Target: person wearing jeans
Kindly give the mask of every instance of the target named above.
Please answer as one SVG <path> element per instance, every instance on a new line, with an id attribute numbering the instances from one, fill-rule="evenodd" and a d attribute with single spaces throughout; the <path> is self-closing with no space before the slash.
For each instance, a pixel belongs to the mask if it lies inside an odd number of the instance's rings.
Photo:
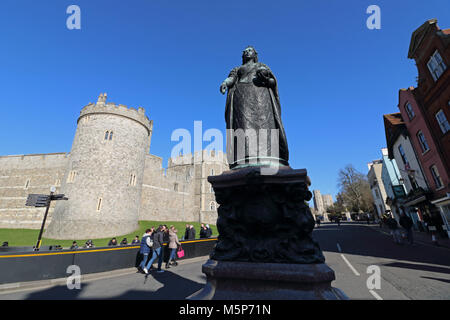
<path id="1" fill-rule="evenodd" d="M 140 253 L 143 257 L 143 258 L 139 266 L 139 268 L 143 270 L 145 268 L 145 264 L 151 251 L 152 246 L 152 242 L 151 238 L 152 234 L 153 231 L 151 229 L 147 229 L 141 240 Z"/>
<path id="2" fill-rule="evenodd" d="M 170 268 L 171 261 L 173 261 L 173 265 L 177 266 L 177 262 L 175 260 L 177 248 L 181 245 L 178 239 L 177 232 L 177 231 L 174 226 L 171 226 L 169 232 L 169 249 L 171 250 L 169 259 L 167 263 L 166 264 L 166 268 Z"/>
<path id="3" fill-rule="evenodd" d="M 144 269 L 143 268 L 144 273 L 148 274 L 148 271 L 157 257 L 158 257 L 158 267 L 157 272 L 164 272 L 161 268 L 163 260 L 163 245 L 164 241 L 163 238 L 165 230 L 165 226 L 159 226 L 159 227 L 154 235 L 153 240 L 153 253 L 151 258 Z"/>

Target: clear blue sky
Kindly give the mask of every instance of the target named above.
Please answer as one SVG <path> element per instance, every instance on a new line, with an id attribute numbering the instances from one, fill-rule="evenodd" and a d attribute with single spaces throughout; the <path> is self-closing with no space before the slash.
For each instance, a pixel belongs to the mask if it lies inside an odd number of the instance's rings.
<path id="1" fill-rule="evenodd" d="M 70 152 L 79 112 L 84 105 L 95 101 L 101 92 L 107 92 L 109 101 L 134 107 L 143 106 L 154 123 L 151 153 L 164 157 L 164 166 L 175 143 L 170 141 L 172 131 L 180 127 L 193 131 L 194 120 L 203 120 L 203 128 L 224 128 L 225 97 L 219 93 L 219 85 L 231 69 L 241 63 L 241 52 L 249 43 L 258 49 L 260 61 L 269 65 L 278 78 L 283 118 L 291 155 L 291 167 L 307 168 L 313 184 L 311 188 L 336 195 L 338 170 L 351 163 L 360 171 L 367 173 L 367 162 L 381 157 L 381 149 L 385 144 L 382 114 L 397 112 L 398 89 L 415 85 L 416 69 L 413 61 L 406 59 L 412 32 L 428 19 L 437 18 L 440 28 L 450 28 L 450 0 L 398 0 L 300 1 L 194 0 L 190 1 L 132 0 L 123 1 L 99 0 L 32 0 L 1 0 L 0 5 L 0 144 L 0 155 L 64 152 Z M 81 7 L 82 30 L 67 30 L 66 25 L 66 8 L 73 3 Z M 373 4 L 381 6 L 382 30 L 366 29 L 367 7 Z"/>

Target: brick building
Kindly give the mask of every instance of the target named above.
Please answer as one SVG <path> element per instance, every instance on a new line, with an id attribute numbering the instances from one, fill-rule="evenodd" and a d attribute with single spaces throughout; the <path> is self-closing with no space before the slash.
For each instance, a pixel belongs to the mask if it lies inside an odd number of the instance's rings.
<path id="1" fill-rule="evenodd" d="M 450 98 L 450 29 L 442 30 L 438 27 L 436 18 L 427 21 L 414 32 L 412 36 L 408 54 L 408 58 L 415 60 L 418 72 L 418 87 L 400 91 L 399 108 L 405 122 L 418 158 L 428 182 L 429 188 L 432 193 L 431 203 L 437 207 L 431 207 L 430 211 L 439 210 L 443 221 L 437 228 L 447 229 L 450 235 Z"/>

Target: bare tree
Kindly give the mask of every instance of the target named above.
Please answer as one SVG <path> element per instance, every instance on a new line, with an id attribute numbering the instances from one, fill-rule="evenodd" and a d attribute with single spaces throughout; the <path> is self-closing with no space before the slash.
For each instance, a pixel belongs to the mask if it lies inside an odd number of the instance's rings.
<path id="1" fill-rule="evenodd" d="M 364 212 L 371 212 L 373 208 L 372 204 L 373 200 L 368 181 L 366 176 L 358 171 L 350 164 L 343 169 L 340 170 L 338 176 L 338 186 L 340 189 L 340 204 L 353 212 L 359 212 L 360 210 Z"/>

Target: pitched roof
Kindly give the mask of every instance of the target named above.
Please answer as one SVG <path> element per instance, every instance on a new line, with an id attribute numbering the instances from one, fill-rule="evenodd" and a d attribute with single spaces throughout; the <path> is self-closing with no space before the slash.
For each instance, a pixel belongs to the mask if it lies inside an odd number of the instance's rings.
<path id="1" fill-rule="evenodd" d="M 401 113 L 394 113 L 392 114 L 387 114 L 383 115 L 385 131 L 386 140 L 388 152 L 388 156 L 390 159 L 394 159 L 393 150 L 393 146 L 395 142 L 401 134 L 407 134 L 405 122 L 403 120 Z"/>
<path id="2" fill-rule="evenodd" d="M 387 114 L 383 115 L 383 116 L 392 126 L 401 125 L 399 124 L 404 124 L 404 122 L 400 112 L 399 113 Z"/>
<path id="3" fill-rule="evenodd" d="M 417 51 L 424 39 L 430 31 L 436 32 L 436 35 L 442 38 L 444 42 L 445 46 L 450 45 L 450 29 L 441 30 L 437 24 L 437 19 L 429 19 L 417 29 L 413 33 L 411 38 L 410 45 L 408 53 L 408 58 L 413 59 L 416 51 Z"/>

